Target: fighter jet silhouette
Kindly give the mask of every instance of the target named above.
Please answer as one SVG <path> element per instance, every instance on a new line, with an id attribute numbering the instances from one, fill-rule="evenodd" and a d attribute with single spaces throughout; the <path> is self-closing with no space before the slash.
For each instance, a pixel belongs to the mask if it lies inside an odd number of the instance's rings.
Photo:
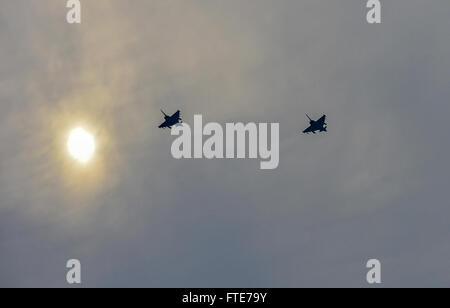
<path id="1" fill-rule="evenodd" d="M 310 122 L 310 126 L 305 130 L 303 132 L 304 134 L 308 134 L 312 132 L 314 134 L 316 134 L 317 130 L 319 132 L 327 132 L 327 123 L 325 123 L 326 119 L 326 115 L 323 115 L 319 120 L 315 121 L 313 120 L 306 114 Z"/>
<path id="2" fill-rule="evenodd" d="M 180 112 L 179 110 L 171 116 L 169 116 L 162 110 L 160 111 L 164 114 L 165 122 L 160 125 L 159 128 L 163 128 L 163 129 L 167 128 L 171 129 L 172 127 L 173 126 L 179 123 L 182 123 L 182 119 L 180 117 Z"/>

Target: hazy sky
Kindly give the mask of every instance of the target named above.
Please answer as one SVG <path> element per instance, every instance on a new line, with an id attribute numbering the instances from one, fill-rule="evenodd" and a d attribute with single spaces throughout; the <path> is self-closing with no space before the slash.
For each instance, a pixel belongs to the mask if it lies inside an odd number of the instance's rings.
<path id="1" fill-rule="evenodd" d="M 450 4 L 448 0 L 407 0 L 383 1 L 382 25 L 369 25 L 365 20 L 365 1 L 269 0 L 108 0 L 82 1 L 82 25 L 67 25 L 65 1 L 0 0 L 0 271 L 0 287 L 66 286 L 66 261 L 75 257 L 82 262 L 83 287 L 262 287 L 367 286 L 365 262 L 374 257 L 382 261 L 384 286 L 450 286 L 450 207 L 448 196 L 450 146 L 448 141 L 450 49 Z M 168 131 L 156 129 L 162 119 L 160 107 L 170 113 L 181 108 L 185 122 L 192 122 L 194 114 L 202 114 L 206 122 L 280 122 L 280 168 L 262 172 L 258 160 L 174 160 L 169 152 L 173 138 Z M 100 148 L 90 168 L 81 169 L 66 155 L 65 138 L 70 128 L 82 124 L 96 133 Z M 325 113 L 329 116 L 329 134 L 301 136 L 307 122 L 304 113 L 317 117 Z"/>

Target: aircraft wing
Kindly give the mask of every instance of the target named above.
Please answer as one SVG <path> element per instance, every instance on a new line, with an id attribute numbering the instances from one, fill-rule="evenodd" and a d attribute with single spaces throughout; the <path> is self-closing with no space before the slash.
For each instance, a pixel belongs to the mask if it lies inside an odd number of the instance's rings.
<path id="1" fill-rule="evenodd" d="M 174 114 L 173 114 L 171 118 L 180 118 L 180 111 L 178 111 Z"/>
<path id="2" fill-rule="evenodd" d="M 308 128 L 303 131 L 303 133 L 308 133 L 313 132 L 312 126 L 309 126 Z"/>
<path id="3" fill-rule="evenodd" d="M 323 126 L 325 123 L 326 119 L 326 115 L 325 115 L 321 117 L 317 122 L 319 125 Z"/>
<path id="4" fill-rule="evenodd" d="M 163 128 L 168 127 L 167 122 L 166 120 L 165 122 L 160 125 L 159 128 Z"/>

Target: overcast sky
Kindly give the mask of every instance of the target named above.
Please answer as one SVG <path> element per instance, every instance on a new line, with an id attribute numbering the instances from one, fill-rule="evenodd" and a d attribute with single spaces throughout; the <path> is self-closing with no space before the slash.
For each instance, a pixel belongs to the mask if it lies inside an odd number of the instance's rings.
<path id="1" fill-rule="evenodd" d="M 82 25 L 67 25 L 65 1 L 0 0 L 0 287 L 66 287 L 66 261 L 73 258 L 81 260 L 83 287 L 303 287 L 367 286 L 365 264 L 371 257 L 381 260 L 384 286 L 450 286 L 450 207 L 448 196 L 450 146 L 449 142 L 450 2 L 446 0 L 409 0 L 383 1 L 382 25 L 367 25 L 365 1 L 269 0 L 108 0 L 82 1 Z M 169 152 L 173 138 L 168 131 L 156 129 L 162 120 L 160 107 L 169 113 L 180 109 L 185 122 L 192 123 L 194 114 L 202 114 L 206 122 L 280 122 L 280 168 L 262 171 L 257 160 L 174 160 Z M 71 127 L 83 124 L 97 135 L 99 150 L 90 168 L 80 168 L 66 155 L 65 138 Z M 327 113 L 329 120 L 329 134 L 303 136 L 299 134 L 307 125 L 306 112 L 315 118 Z"/>

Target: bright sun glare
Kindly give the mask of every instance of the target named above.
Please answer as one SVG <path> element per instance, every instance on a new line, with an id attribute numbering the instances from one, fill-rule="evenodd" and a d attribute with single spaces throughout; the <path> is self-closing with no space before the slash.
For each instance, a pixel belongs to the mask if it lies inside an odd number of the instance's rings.
<path id="1" fill-rule="evenodd" d="M 83 164 L 88 163 L 92 158 L 94 154 L 96 149 L 95 140 L 92 134 L 91 134 L 82 128 L 76 128 L 70 132 L 67 144 L 69 154 L 76 160 Z"/>

